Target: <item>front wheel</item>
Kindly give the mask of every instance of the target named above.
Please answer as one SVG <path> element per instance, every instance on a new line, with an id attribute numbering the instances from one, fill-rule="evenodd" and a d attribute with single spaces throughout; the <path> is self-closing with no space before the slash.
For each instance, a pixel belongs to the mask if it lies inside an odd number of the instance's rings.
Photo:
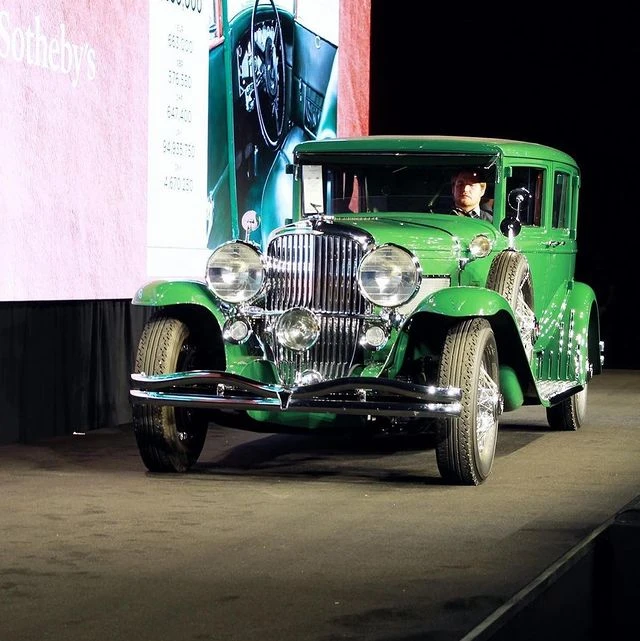
<path id="1" fill-rule="evenodd" d="M 486 319 L 477 318 L 464 321 L 452 327 L 447 334 L 438 373 L 438 385 L 446 387 L 459 387 L 462 392 L 460 417 L 443 419 L 438 425 L 436 453 L 438 467 L 441 475 L 446 481 L 467 485 L 478 485 L 488 477 L 493 464 L 497 439 L 498 421 L 503 405 L 498 383 L 499 379 L 497 346 L 492 328 Z"/>
<path id="2" fill-rule="evenodd" d="M 547 422 L 552 429 L 562 431 L 577 431 L 582 425 L 586 416 L 587 408 L 587 384 L 585 383 L 584 388 L 579 392 L 553 406 L 546 408 Z"/>
<path id="3" fill-rule="evenodd" d="M 202 410 L 159 406 L 135 405 L 133 416 L 134 431 L 140 455 L 147 469 L 152 472 L 186 472 L 197 460 L 202 451 L 207 432 L 208 422 L 206 415 Z M 197 368 L 199 347 L 192 339 L 188 326 L 181 320 L 159 313 L 154 316 L 146 323 L 139 342 L 134 371 L 149 374 L 165 374 Z"/>

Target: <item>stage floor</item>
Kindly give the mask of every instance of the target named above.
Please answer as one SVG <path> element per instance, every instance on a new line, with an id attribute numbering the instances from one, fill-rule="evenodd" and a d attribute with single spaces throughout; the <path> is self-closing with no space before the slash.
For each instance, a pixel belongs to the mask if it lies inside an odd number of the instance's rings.
<path id="1" fill-rule="evenodd" d="M 404 641 L 461 639 L 539 575 L 640 496 L 640 371 L 607 370 L 590 383 L 587 425 L 574 434 L 548 431 L 543 408 L 525 408 L 503 415 L 493 473 L 480 487 L 451 487 L 440 482 L 432 444 L 424 439 L 390 439 L 359 444 L 316 436 L 263 435 L 211 427 L 200 461 L 191 473 L 180 476 L 150 475 L 142 465 L 130 426 L 112 427 L 29 445 L 0 445 L 0 640 L 5 641 L 253 641 Z"/>

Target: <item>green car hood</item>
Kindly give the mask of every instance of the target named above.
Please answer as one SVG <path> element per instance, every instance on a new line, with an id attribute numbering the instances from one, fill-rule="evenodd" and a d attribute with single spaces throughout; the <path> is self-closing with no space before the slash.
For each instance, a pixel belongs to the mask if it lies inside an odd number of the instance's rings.
<path id="1" fill-rule="evenodd" d="M 499 244 L 502 237 L 492 224 L 484 221 L 452 215 L 422 213 L 414 214 L 396 214 L 390 213 L 383 216 L 348 215 L 335 217 L 338 223 L 352 225 L 371 234 L 377 244 L 394 243 L 410 250 L 423 262 L 424 259 L 458 259 L 461 251 L 465 252 L 471 239 L 480 234 L 485 234 L 494 245 Z"/>

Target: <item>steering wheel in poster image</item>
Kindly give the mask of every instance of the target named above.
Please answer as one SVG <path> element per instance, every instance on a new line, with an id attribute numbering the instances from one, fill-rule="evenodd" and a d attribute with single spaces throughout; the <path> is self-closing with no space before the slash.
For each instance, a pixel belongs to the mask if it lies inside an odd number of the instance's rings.
<path id="1" fill-rule="evenodd" d="M 283 36 L 279 17 L 274 0 L 261 1 L 255 0 L 251 21 L 252 55 L 251 71 L 254 90 L 256 108 L 262 137 L 269 146 L 274 148 L 279 145 L 283 131 L 285 111 L 285 57 Z M 271 12 L 260 16 L 259 22 L 255 21 L 260 4 L 270 5 Z"/>

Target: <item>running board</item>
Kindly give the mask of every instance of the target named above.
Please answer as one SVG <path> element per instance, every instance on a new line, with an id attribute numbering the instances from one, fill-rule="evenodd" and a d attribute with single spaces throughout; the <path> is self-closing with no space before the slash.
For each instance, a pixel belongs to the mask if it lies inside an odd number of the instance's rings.
<path id="1" fill-rule="evenodd" d="M 583 390 L 584 386 L 577 381 L 547 380 L 539 380 L 537 383 L 537 391 L 542 401 L 552 405 L 556 404 L 569 397 Z"/>

